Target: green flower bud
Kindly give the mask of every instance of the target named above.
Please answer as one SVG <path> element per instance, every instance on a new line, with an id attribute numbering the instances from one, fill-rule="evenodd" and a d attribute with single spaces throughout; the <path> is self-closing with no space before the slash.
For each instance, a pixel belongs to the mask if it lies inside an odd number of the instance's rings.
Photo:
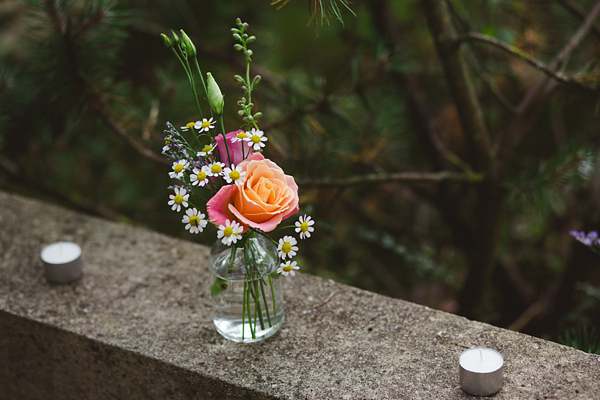
<path id="1" fill-rule="evenodd" d="M 161 36 L 163 39 L 164 43 L 167 48 L 171 48 L 173 47 L 173 43 L 170 38 L 166 35 L 162 33 L 161 32 Z"/>
<path id="2" fill-rule="evenodd" d="M 180 40 L 178 36 L 175 32 L 175 31 L 172 30 L 173 42 L 177 44 L 181 43 L 180 42 Z"/>
<path id="3" fill-rule="evenodd" d="M 182 30 L 180 30 L 181 36 L 181 40 L 184 45 L 186 49 L 187 54 L 190 56 L 195 56 L 196 54 L 196 47 L 186 33 Z"/>
<path id="4" fill-rule="evenodd" d="M 224 105 L 224 99 L 219 87 L 216 82 L 211 73 L 209 72 L 207 75 L 207 94 L 209 103 L 214 112 L 220 115 L 222 114 Z"/>

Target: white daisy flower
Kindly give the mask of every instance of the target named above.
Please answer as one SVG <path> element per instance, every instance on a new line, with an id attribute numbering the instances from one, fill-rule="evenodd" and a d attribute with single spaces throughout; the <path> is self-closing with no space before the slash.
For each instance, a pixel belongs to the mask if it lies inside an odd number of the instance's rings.
<path id="1" fill-rule="evenodd" d="M 216 147 L 217 145 L 217 143 L 213 143 L 215 144 L 209 144 L 205 145 L 201 151 L 197 153 L 197 156 L 200 157 L 204 157 L 210 155 Z"/>
<path id="2" fill-rule="evenodd" d="M 231 168 L 228 167 L 223 170 L 223 174 L 224 178 L 229 184 L 233 183 L 238 184 L 242 184 L 245 180 L 247 172 L 241 170 L 239 164 L 236 168 L 232 163 Z"/>
<path id="3" fill-rule="evenodd" d="M 186 160 L 178 160 L 180 161 L 175 161 L 172 166 L 173 170 L 173 171 L 169 172 L 169 177 L 175 179 L 180 179 L 184 176 L 184 171 L 188 168 L 189 164 L 190 163 Z"/>
<path id="4" fill-rule="evenodd" d="M 193 169 L 193 173 L 190 177 L 190 181 L 192 185 L 197 186 L 197 185 L 201 186 L 205 186 L 208 182 L 209 170 L 208 166 L 203 166 L 201 169 L 197 167 Z"/>
<path id="5" fill-rule="evenodd" d="M 199 130 L 201 132 L 205 131 L 206 132 L 210 131 L 208 130 L 214 128 L 215 121 L 211 118 L 207 120 L 206 118 L 202 118 L 204 119 L 201 121 L 196 121 L 194 128 Z"/>
<path id="6" fill-rule="evenodd" d="M 291 258 L 296 255 L 298 248 L 296 245 L 298 241 L 294 237 L 290 236 L 285 236 L 279 240 L 278 248 L 279 256 L 280 258 L 284 259 L 287 257 Z"/>
<path id="7" fill-rule="evenodd" d="M 165 145 L 162 149 L 163 154 L 164 153 L 169 150 L 171 142 L 173 138 L 173 135 L 168 135 L 165 139 Z"/>
<path id="8" fill-rule="evenodd" d="M 251 144 L 249 145 L 256 151 L 260 150 L 261 148 L 265 147 L 265 143 L 268 139 L 264 135 L 263 131 L 253 128 L 251 132 L 248 132 L 249 139 L 248 137 L 247 141 Z"/>
<path id="9" fill-rule="evenodd" d="M 300 267 L 298 266 L 296 261 L 287 261 L 289 262 L 281 263 L 279 268 L 275 271 L 284 276 L 289 276 L 287 275 L 295 276 L 295 270 L 299 270 Z"/>
<path id="10" fill-rule="evenodd" d="M 249 138 L 248 132 L 243 131 L 239 131 L 234 138 L 231 139 L 231 143 L 235 143 L 239 141 L 247 141 Z"/>
<path id="11" fill-rule="evenodd" d="M 220 162 L 214 162 L 208 165 L 208 176 L 218 176 L 222 175 L 225 164 Z"/>
<path id="12" fill-rule="evenodd" d="M 172 210 L 179 212 L 182 205 L 187 208 L 188 206 L 188 200 L 189 196 L 185 188 L 174 187 L 175 195 L 169 195 L 170 199 L 168 205 L 172 206 Z"/>
<path id="13" fill-rule="evenodd" d="M 217 232 L 217 237 L 222 240 L 222 243 L 228 246 L 236 242 L 241 238 L 241 234 L 244 228 L 236 221 L 231 221 L 227 218 L 225 225 L 219 225 L 219 228 Z"/>
<path id="14" fill-rule="evenodd" d="M 182 132 L 183 131 L 187 131 L 191 128 L 192 128 L 197 124 L 194 122 L 190 122 L 185 125 L 186 126 L 181 127 Z"/>
<path id="15" fill-rule="evenodd" d="M 296 222 L 295 225 L 296 226 L 295 231 L 300 234 L 300 239 L 310 238 L 312 232 L 314 232 L 314 227 L 312 226 L 315 222 L 309 215 L 299 216 L 299 221 Z"/>
<path id="16" fill-rule="evenodd" d="M 186 224 L 185 229 L 190 231 L 190 233 L 198 233 L 203 231 L 207 224 L 207 221 L 204 214 L 200 212 L 195 208 L 191 209 L 188 208 L 186 211 L 186 215 L 183 216 L 182 223 Z"/>

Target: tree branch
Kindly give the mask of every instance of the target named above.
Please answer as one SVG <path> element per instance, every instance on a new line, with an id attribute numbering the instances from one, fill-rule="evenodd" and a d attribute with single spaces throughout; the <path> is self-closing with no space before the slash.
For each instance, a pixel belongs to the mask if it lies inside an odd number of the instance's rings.
<path id="1" fill-rule="evenodd" d="M 370 174 L 338 179 L 325 178 L 319 179 L 302 179 L 298 180 L 297 185 L 304 187 L 345 187 L 356 186 L 366 184 L 373 184 L 394 182 L 411 183 L 436 183 L 444 181 L 455 181 L 471 183 L 481 182 L 483 179 L 483 175 L 476 173 L 458 173 L 446 171 L 432 173 L 406 172 L 400 172 L 385 174 Z"/>
<path id="2" fill-rule="evenodd" d="M 523 97 L 517 108 L 517 114 L 508 127 L 503 135 L 499 135 L 497 145 L 500 160 L 506 160 L 508 154 L 520 141 L 531 128 L 536 120 L 539 113 L 545 97 L 556 85 L 555 81 L 549 82 L 550 78 L 543 76 L 534 83 Z M 600 13 L 600 1 L 598 1 L 581 26 L 574 34 L 561 51 L 547 67 L 552 71 L 557 71 L 563 61 L 581 42 L 584 37 L 590 30 L 595 20 Z M 537 104 L 537 108 L 531 113 L 527 112 Z"/>
<path id="3" fill-rule="evenodd" d="M 60 37 L 64 44 L 65 51 L 65 55 L 68 60 L 69 72 L 72 76 L 74 82 L 78 88 L 80 88 L 85 99 L 97 116 L 130 147 L 139 154 L 160 164 L 169 166 L 169 162 L 163 157 L 146 148 L 129 136 L 111 117 L 108 112 L 109 107 L 101 90 L 89 79 L 83 75 L 79 69 L 79 60 L 76 53 L 74 39 L 68 30 L 70 25 L 65 20 L 64 16 L 60 15 L 56 4 L 51 0 L 44 0 L 46 11 L 57 33 Z M 102 9 L 90 20 L 79 27 L 75 35 L 82 35 L 94 26 L 98 24 L 106 15 Z"/>
<path id="4" fill-rule="evenodd" d="M 443 66 L 450 92 L 455 102 L 467 141 L 471 163 L 476 170 L 489 171 L 493 170 L 494 158 L 493 149 L 491 145 L 488 131 L 483 118 L 483 114 L 466 66 L 459 50 L 455 45 L 456 35 L 445 0 L 421 0 L 422 8 L 427 20 L 441 62 Z"/>
<path id="5" fill-rule="evenodd" d="M 579 17 L 580 19 L 585 20 L 586 16 L 585 12 L 570 0 L 559 0 L 560 3 L 568 10 L 572 13 Z M 600 39 L 600 29 L 598 26 L 594 25 L 591 28 L 595 35 L 596 34 Z"/>
<path id="6" fill-rule="evenodd" d="M 171 164 L 168 160 L 142 145 L 128 135 L 122 127 L 109 115 L 108 106 L 100 89 L 93 84 L 90 80 L 83 78 L 92 94 L 89 96 L 88 101 L 92 109 L 95 113 L 105 124 L 109 128 L 130 147 L 136 152 L 146 158 L 163 165 L 167 165 Z"/>
<path id="7" fill-rule="evenodd" d="M 45 184 L 43 180 L 36 180 L 27 175 L 22 173 L 20 168 L 12 162 L 0 156 L 0 172 L 3 172 L 7 178 L 18 186 L 28 189 L 35 188 L 36 194 L 51 198 L 58 203 L 83 212 L 112 220 L 118 220 L 119 214 L 107 208 L 100 205 L 94 205 L 88 202 L 81 202 L 73 200 L 71 197 L 57 190 L 51 186 Z"/>
<path id="8" fill-rule="evenodd" d="M 596 92 L 600 89 L 598 86 L 589 86 L 581 83 L 569 76 L 560 72 L 555 71 L 547 66 L 541 61 L 529 55 L 517 48 L 493 37 L 478 33 L 470 32 L 457 37 L 455 43 L 459 45 L 467 41 L 478 41 L 498 48 L 509 54 L 517 57 L 544 73 L 549 77 L 554 79 L 568 86 L 572 86 L 579 89 Z"/>

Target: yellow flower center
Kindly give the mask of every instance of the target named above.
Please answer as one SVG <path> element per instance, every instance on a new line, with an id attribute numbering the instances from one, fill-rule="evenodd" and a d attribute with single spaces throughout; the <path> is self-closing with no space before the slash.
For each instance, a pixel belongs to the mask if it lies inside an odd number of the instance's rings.
<path id="1" fill-rule="evenodd" d="M 206 145 L 206 147 L 205 145 L 202 151 L 207 153 L 208 152 L 212 151 L 213 149 L 214 148 L 210 145 Z"/>
<path id="2" fill-rule="evenodd" d="M 292 250 L 292 246 L 289 242 L 285 242 L 282 246 L 282 251 L 287 254 L 288 253 Z"/>
<path id="3" fill-rule="evenodd" d="M 177 164 L 174 168 L 174 172 L 179 173 L 183 171 L 184 167 L 185 166 L 181 164 Z"/>
<path id="4" fill-rule="evenodd" d="M 175 204 L 182 204 L 184 201 L 184 199 L 182 195 L 181 194 L 177 194 L 176 196 L 175 194 L 174 200 Z"/>
<path id="5" fill-rule="evenodd" d="M 236 170 L 232 170 L 229 175 L 232 180 L 236 180 L 240 179 L 240 172 Z"/>
<path id="6" fill-rule="evenodd" d="M 247 132 L 241 132 L 237 134 L 237 138 L 240 139 L 245 139 L 249 136 L 245 133 Z"/>
<path id="7" fill-rule="evenodd" d="M 288 272 L 292 271 L 293 269 L 294 268 L 290 265 L 284 265 L 282 268 L 283 271 Z"/>
<path id="8" fill-rule="evenodd" d="M 200 219 L 197 215 L 191 215 L 189 219 L 189 224 L 194 227 L 199 225 Z"/>
<path id="9" fill-rule="evenodd" d="M 186 124 L 186 127 L 191 128 L 189 127 L 193 127 L 195 126 L 195 122 L 190 122 Z"/>
<path id="10" fill-rule="evenodd" d="M 260 143 L 261 139 L 261 137 L 257 135 L 253 135 L 251 139 L 253 143 Z"/>
<path id="11" fill-rule="evenodd" d="M 197 179 L 198 181 L 202 181 L 206 179 L 207 176 L 205 172 L 201 171 L 197 173 Z"/>
<path id="12" fill-rule="evenodd" d="M 207 128 L 211 126 L 211 123 L 208 121 L 204 121 L 201 123 L 201 127 L 203 128 Z"/>
<path id="13" fill-rule="evenodd" d="M 229 237 L 234 233 L 232 228 L 230 227 L 226 227 L 223 232 L 225 237 Z"/>
<path id="14" fill-rule="evenodd" d="M 301 223 L 300 228 L 302 232 L 307 232 L 309 230 L 309 226 L 307 222 L 306 221 Z"/>
<path id="15" fill-rule="evenodd" d="M 165 141 L 165 145 L 171 144 L 170 143 L 170 142 L 172 138 L 172 136 L 170 136 L 166 138 Z"/>
<path id="16" fill-rule="evenodd" d="M 218 164 L 213 164 L 211 167 L 211 172 L 214 173 L 220 173 L 222 171 L 222 167 Z"/>

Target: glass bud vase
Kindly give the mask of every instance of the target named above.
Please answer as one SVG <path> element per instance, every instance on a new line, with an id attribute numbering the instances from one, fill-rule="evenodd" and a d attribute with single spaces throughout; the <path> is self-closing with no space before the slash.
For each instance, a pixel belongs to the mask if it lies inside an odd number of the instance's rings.
<path id="1" fill-rule="evenodd" d="M 276 245 L 269 239 L 260 234 L 252 232 L 235 244 L 227 246 L 219 240 L 212 246 L 210 257 L 210 289 L 213 311 L 213 321 L 218 332 L 227 339 L 237 342 L 249 343 L 266 339 L 278 331 L 283 322 L 284 316 L 282 280 L 276 271 L 279 262 Z"/>

